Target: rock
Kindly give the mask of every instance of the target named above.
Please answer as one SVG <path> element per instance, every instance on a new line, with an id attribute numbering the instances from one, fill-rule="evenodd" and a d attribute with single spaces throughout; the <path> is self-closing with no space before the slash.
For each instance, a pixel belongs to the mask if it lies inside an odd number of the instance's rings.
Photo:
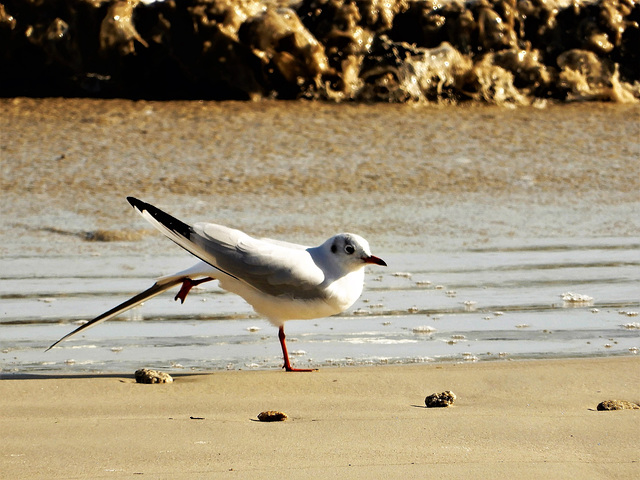
<path id="1" fill-rule="evenodd" d="M 267 9 L 262 13 L 248 20 L 240 31 L 240 39 L 251 47 L 255 55 L 263 61 L 267 72 L 274 72 L 266 76 L 280 94 L 287 96 L 288 90 L 299 94 L 299 87 L 306 83 L 314 84 L 320 82 L 321 74 L 328 72 L 328 62 L 323 46 L 303 24 L 294 10 L 287 8 Z"/>
<path id="2" fill-rule="evenodd" d="M 154 383 L 169 383 L 173 382 L 173 378 L 168 374 L 164 372 L 148 369 L 142 369 L 136 370 L 135 375 L 135 379 L 137 383 L 153 384 Z"/>
<path id="3" fill-rule="evenodd" d="M 101 22 L 99 40 L 100 38 L 100 51 L 107 56 L 111 52 L 116 52 L 120 56 L 124 56 L 136 53 L 135 43 L 138 43 L 147 48 L 149 47 L 148 43 L 143 39 L 137 31 L 134 25 L 134 10 L 139 2 L 133 0 L 117 1 L 110 4 L 105 17 Z"/>
<path id="4" fill-rule="evenodd" d="M 430 395 L 425 398 L 425 404 L 427 408 L 434 408 L 447 407 L 453 404 L 456 399 L 456 395 L 450 391 L 445 391 L 441 393 L 435 393 Z"/>
<path id="5" fill-rule="evenodd" d="M 435 332 L 437 330 L 433 327 L 424 325 L 426 326 L 419 326 L 412 328 L 412 332 L 416 334 L 431 334 Z"/>
<path id="6" fill-rule="evenodd" d="M 640 405 L 632 402 L 617 400 L 605 400 L 597 405 L 597 410 L 600 411 L 620 410 L 629 409 L 640 409 Z"/>
<path id="7" fill-rule="evenodd" d="M 262 422 L 266 422 L 285 421 L 288 417 L 284 412 L 276 411 L 264 411 L 257 415 L 258 420 Z"/>
<path id="8" fill-rule="evenodd" d="M 475 101 L 498 104 L 534 104 L 536 100 L 605 100 L 636 103 L 640 97 L 639 2 L 631 0 L 600 0 L 572 2 L 537 0 L 477 0 L 472 2 L 303 0 L 285 2 L 270 0 L 201 0 L 177 1 L 127 0 L 2 0 L 0 7 L 0 94 L 4 97 L 25 95 L 46 96 L 92 96 L 158 99 L 224 99 L 297 98 L 372 102 Z"/>

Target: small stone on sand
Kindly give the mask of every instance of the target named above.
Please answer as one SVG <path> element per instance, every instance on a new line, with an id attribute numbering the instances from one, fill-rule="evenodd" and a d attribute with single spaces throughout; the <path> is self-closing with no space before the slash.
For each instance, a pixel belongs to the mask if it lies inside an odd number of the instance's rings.
<path id="1" fill-rule="evenodd" d="M 427 408 L 447 407 L 453 404 L 456 399 L 456 395 L 450 391 L 445 391 L 441 393 L 435 393 L 430 395 L 425 398 L 425 404 Z"/>
<path id="2" fill-rule="evenodd" d="M 629 409 L 640 409 L 640 405 L 632 402 L 617 400 L 606 400 L 597 405 L 597 410 L 600 411 L 620 410 Z"/>
<path id="3" fill-rule="evenodd" d="M 288 417 L 284 412 L 276 411 L 264 411 L 257 415 L 258 420 L 262 422 L 266 422 L 285 421 Z"/>
<path id="4" fill-rule="evenodd" d="M 136 370 L 135 375 L 135 379 L 137 383 L 153 384 L 154 383 L 169 383 L 173 382 L 173 378 L 168 374 L 164 372 L 148 369 L 142 369 Z"/>

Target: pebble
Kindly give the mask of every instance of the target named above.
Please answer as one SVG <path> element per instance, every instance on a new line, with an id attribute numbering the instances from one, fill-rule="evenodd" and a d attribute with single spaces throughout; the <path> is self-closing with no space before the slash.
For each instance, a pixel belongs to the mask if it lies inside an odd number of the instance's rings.
<path id="1" fill-rule="evenodd" d="M 597 405 L 597 410 L 600 411 L 620 410 L 629 409 L 640 409 L 640 405 L 632 402 L 617 400 L 605 400 Z"/>
<path id="2" fill-rule="evenodd" d="M 478 302 L 469 300 L 469 301 L 462 302 L 466 311 L 473 311 L 476 309 L 476 305 L 477 303 Z"/>
<path id="3" fill-rule="evenodd" d="M 456 395 L 451 391 L 445 391 L 441 393 L 435 393 L 430 395 L 425 398 L 425 404 L 427 408 L 432 408 L 447 407 L 453 404 L 456 399 Z"/>
<path id="4" fill-rule="evenodd" d="M 561 295 L 563 301 L 573 303 L 585 303 L 592 302 L 593 298 L 587 295 L 570 292 L 566 292 Z"/>
<path id="5" fill-rule="evenodd" d="M 413 328 L 411 332 L 418 334 L 428 334 L 432 333 L 436 331 L 436 329 L 430 326 L 418 326 Z"/>
<path id="6" fill-rule="evenodd" d="M 168 374 L 164 372 L 148 369 L 143 368 L 136 371 L 134 375 L 137 383 L 151 384 L 158 383 L 169 383 L 173 382 L 173 378 Z"/>
<path id="7" fill-rule="evenodd" d="M 285 421 L 288 417 L 286 413 L 278 411 L 274 411 L 268 410 L 270 411 L 264 411 L 257 415 L 258 421 L 265 422 Z"/>
<path id="8" fill-rule="evenodd" d="M 408 272 L 394 272 L 392 275 L 396 277 L 412 278 L 412 274 Z"/>

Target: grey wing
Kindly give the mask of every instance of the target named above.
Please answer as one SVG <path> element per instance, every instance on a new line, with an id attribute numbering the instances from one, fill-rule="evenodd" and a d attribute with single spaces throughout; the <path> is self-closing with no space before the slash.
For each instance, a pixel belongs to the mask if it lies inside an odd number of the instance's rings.
<path id="1" fill-rule="evenodd" d="M 293 244 L 256 239 L 236 230 L 232 242 L 227 243 L 229 228 L 213 224 L 195 224 L 194 229 L 198 236 L 197 240 L 214 257 L 219 267 L 261 291 L 276 296 L 285 295 L 297 298 L 312 298 L 317 296 L 318 288 L 325 279 L 323 272 L 315 263 L 305 247 Z"/>
<path id="2" fill-rule="evenodd" d="M 154 206 L 128 196 L 129 201 L 147 221 L 180 246 L 226 275 L 251 286 L 265 293 L 276 296 L 287 295 L 296 298 L 312 298 L 318 295 L 317 287 L 324 281 L 324 273 L 313 261 L 310 255 L 303 246 L 256 239 L 240 231 L 219 225 L 207 223 L 199 223 L 191 226 L 166 213 Z"/>

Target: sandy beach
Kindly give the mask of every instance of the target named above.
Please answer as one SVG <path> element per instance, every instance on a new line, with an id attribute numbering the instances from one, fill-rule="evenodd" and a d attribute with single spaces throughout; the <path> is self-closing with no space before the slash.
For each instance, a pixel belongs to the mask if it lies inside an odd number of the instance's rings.
<path id="1" fill-rule="evenodd" d="M 489 363 L 325 369 L 309 374 L 289 374 L 279 371 L 243 371 L 177 376 L 172 384 L 136 385 L 132 374 L 87 376 L 25 376 L 0 382 L 0 405 L 3 442 L 0 470 L 4 478 L 155 478 L 159 479 L 232 478 L 416 478 L 434 477 L 469 478 L 612 478 L 630 479 L 640 472 L 637 433 L 640 427 L 640 410 L 596 411 L 597 404 L 605 399 L 639 400 L 640 359 L 632 357 L 595 359 L 494 362 Z M 452 408 L 428 409 L 423 406 L 425 395 L 451 389 L 458 397 Z M 281 423 L 261 423 L 255 418 L 263 410 L 285 411 L 290 419 Z"/>
<path id="2" fill-rule="evenodd" d="M 35 2 L 4 0 L 0 7 L 0 267 L 0 479 L 328 479 L 640 479 L 640 409 L 602 412 L 595 407 L 607 399 L 640 403 L 640 335 L 638 289 L 640 266 L 640 95 L 637 44 L 639 2 L 380 2 L 248 1 L 136 2 L 86 0 Z M 190 222 L 213 221 L 258 235 L 315 245 L 341 230 L 359 233 L 389 262 L 389 270 L 371 276 L 362 302 L 340 319 L 292 327 L 297 363 L 321 368 L 316 373 L 290 374 L 282 370 L 274 332 L 250 333 L 255 321 L 246 306 L 215 291 L 195 292 L 182 312 L 160 300 L 46 354 L 45 348 L 72 328 L 146 287 L 155 277 L 188 267 L 193 261 L 141 220 L 124 200 L 130 194 Z M 176 378 L 171 384 L 141 385 L 134 381 L 134 368 L 161 366 Z M 450 390 L 458 396 L 450 408 L 425 409 L 425 396 Z M 286 422 L 262 423 L 256 417 L 268 409 L 287 413 Z"/>

